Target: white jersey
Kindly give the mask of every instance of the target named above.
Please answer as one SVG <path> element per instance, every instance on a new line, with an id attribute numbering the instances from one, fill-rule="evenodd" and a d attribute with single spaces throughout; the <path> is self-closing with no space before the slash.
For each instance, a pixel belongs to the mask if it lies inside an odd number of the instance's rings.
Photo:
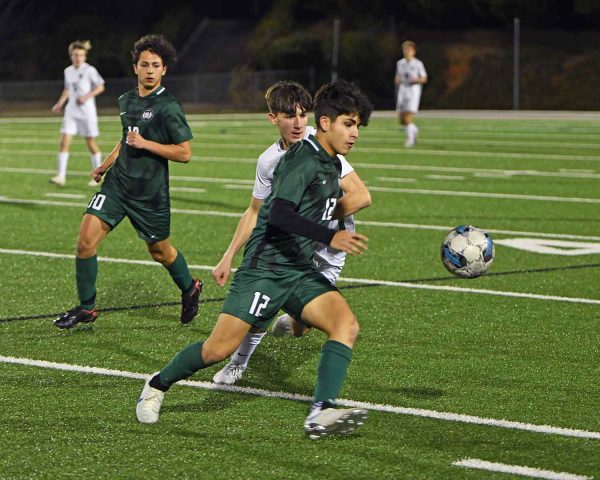
<path id="1" fill-rule="evenodd" d="M 83 119 L 96 118 L 97 115 L 96 110 L 95 96 L 91 98 L 81 105 L 77 103 L 77 98 L 88 93 L 96 87 L 105 83 L 96 68 L 86 63 L 84 63 L 77 68 L 72 65 L 68 67 L 64 70 L 64 88 L 69 92 L 68 102 L 65 111 L 65 117 L 69 117 L 75 119 Z"/>
<path id="2" fill-rule="evenodd" d="M 396 76 L 400 78 L 400 82 L 398 90 L 397 107 L 397 111 L 407 111 L 417 113 L 419 106 L 422 88 L 422 84 L 418 83 L 411 83 L 419 78 L 428 76 L 423 63 L 415 57 L 410 60 L 403 58 L 397 62 L 396 69 Z"/>
<path id="3" fill-rule="evenodd" d="M 257 164 L 255 180 L 253 191 L 253 197 L 260 200 L 263 200 L 268 197 L 272 190 L 273 173 L 279 161 L 286 151 L 282 144 L 281 140 L 278 140 L 260 155 Z M 334 285 L 345 262 L 346 253 L 341 251 L 336 250 L 324 244 L 317 243 L 315 249 L 314 260 L 320 272 Z M 351 173 L 354 169 L 342 155 L 338 155 L 342 168 L 340 179 Z M 345 230 L 354 231 L 355 227 L 353 216 L 349 216 L 344 219 Z M 316 130 L 312 127 L 308 126 L 304 138 L 316 134 Z M 338 229 L 338 220 L 332 220 L 328 226 L 332 229 Z"/>

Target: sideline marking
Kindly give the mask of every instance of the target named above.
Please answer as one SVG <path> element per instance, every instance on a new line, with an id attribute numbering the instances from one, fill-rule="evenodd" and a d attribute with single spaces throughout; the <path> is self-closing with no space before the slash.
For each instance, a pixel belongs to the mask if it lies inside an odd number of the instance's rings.
<path id="1" fill-rule="evenodd" d="M 453 462 L 452 465 L 461 467 L 479 469 L 489 471 L 519 475 L 552 480 L 588 480 L 594 478 L 588 476 L 573 474 L 565 472 L 558 472 L 522 466 L 490 462 L 478 459 L 473 459 L 470 458 Z"/>
<path id="2" fill-rule="evenodd" d="M 482 289 L 424 284 L 413 283 L 409 282 L 387 281 L 359 278 L 340 277 L 339 282 L 398 287 L 416 289 L 463 293 L 469 293 L 508 297 L 534 299 L 539 300 L 600 305 L 600 299 L 556 296 L 539 294 Z M 0 253 L 16 255 L 37 256 L 72 260 L 75 256 L 72 254 L 62 254 L 51 252 L 30 251 L 13 249 L 6 249 L 0 248 Z M 135 260 L 119 258 L 105 257 L 98 257 L 98 261 L 117 263 L 135 264 L 140 265 L 160 267 L 162 265 L 154 261 L 146 260 Z M 211 271 L 213 267 L 206 265 L 189 265 L 190 268 Z"/>
<path id="3" fill-rule="evenodd" d="M 364 408 L 377 411 L 430 418 L 441 420 L 490 426 L 570 437 L 590 439 L 600 439 L 600 432 L 526 423 L 522 422 L 502 420 L 497 419 L 415 408 L 400 407 L 389 405 L 340 399 L 335 402 L 346 407 Z M 82 373 L 146 380 L 149 374 L 94 367 L 7 356 L 0 356 L 0 362 Z M 305 402 L 312 402 L 312 396 L 247 387 L 226 386 L 210 382 L 182 380 L 176 384 L 210 390 L 223 391 Z"/>
<path id="4" fill-rule="evenodd" d="M 600 236 L 596 236 L 565 234 L 560 234 L 539 232 L 517 231 L 498 229 L 486 229 L 487 233 L 514 235 L 531 236 L 535 237 L 579 240 L 600 241 Z M 416 229 L 442 231 L 447 232 L 455 226 L 432 225 L 428 225 L 392 222 L 373 221 L 357 220 L 355 224 L 360 225 L 382 227 Z M 0 203 L 15 204 L 31 204 L 36 205 L 70 207 L 85 209 L 87 204 L 81 203 L 64 202 L 44 200 L 24 199 L 16 199 L 0 195 Z M 188 214 L 193 215 L 216 216 L 239 218 L 242 214 L 238 213 L 218 211 L 187 209 L 171 209 L 172 213 Z"/>

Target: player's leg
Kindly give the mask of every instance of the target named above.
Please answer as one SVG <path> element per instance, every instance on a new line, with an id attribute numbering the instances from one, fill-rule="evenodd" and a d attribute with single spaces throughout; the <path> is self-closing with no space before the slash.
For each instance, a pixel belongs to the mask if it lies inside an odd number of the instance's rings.
<path id="1" fill-rule="evenodd" d="M 86 143 L 90 154 L 92 169 L 93 170 L 99 167 L 101 163 L 102 159 L 102 155 L 96 141 L 95 136 L 86 136 Z M 88 186 L 93 187 L 97 187 L 100 182 L 96 182 L 93 178 L 88 182 Z"/>
<path id="2" fill-rule="evenodd" d="M 232 385 L 241 379 L 254 352 L 266 334 L 265 330 L 259 329 L 252 327 L 244 337 L 236 350 L 231 356 L 228 364 L 216 373 L 213 377 L 213 382 L 221 384 Z"/>
<path id="3" fill-rule="evenodd" d="M 50 182 L 58 186 L 66 186 L 66 180 L 67 168 L 69 157 L 69 151 L 73 136 L 73 133 L 67 133 L 61 132 L 60 142 L 59 147 L 59 152 L 57 155 L 57 174 L 49 180 Z"/>
<path id="4" fill-rule="evenodd" d="M 418 131 L 415 126 L 413 122 L 413 114 L 410 110 L 401 112 L 402 120 L 403 125 L 405 125 L 406 134 L 406 138 L 405 147 L 411 147 L 415 145 L 416 135 Z"/>
<path id="5" fill-rule="evenodd" d="M 76 268 L 76 280 L 79 303 L 76 307 L 61 315 L 53 323 L 60 328 L 70 328 L 80 322 L 91 323 L 96 320 L 97 314 L 95 309 L 96 291 L 96 282 L 98 270 L 97 249 L 102 240 L 107 236 L 111 229 L 110 225 L 94 215 L 86 213 L 82 220 L 77 241 Z"/>
<path id="6" fill-rule="evenodd" d="M 250 324 L 236 317 L 225 313 L 221 313 L 210 335 L 205 341 L 201 341 L 188 345 L 183 349 L 162 369 L 150 377 L 144 386 L 136 407 L 136 413 L 138 420 L 142 423 L 157 423 L 165 392 L 176 382 L 188 378 L 198 371 L 221 361 L 234 351 L 248 331 Z"/>
<path id="7" fill-rule="evenodd" d="M 327 336 L 327 340 L 323 346 L 319 363 L 313 404 L 305 421 L 305 430 L 311 439 L 317 439 L 332 434 L 349 434 L 364 423 L 367 413 L 365 409 L 335 409 L 335 402 L 344 381 L 352 355 L 352 350 L 359 331 L 358 321 L 341 294 L 321 276 L 321 285 L 316 277 L 308 279 L 295 290 L 297 305 L 304 304 L 299 317 L 305 322 L 324 332 Z M 293 302 L 289 302 L 291 310 L 298 309 Z"/>
<path id="8" fill-rule="evenodd" d="M 182 292 L 182 308 L 180 318 L 181 323 L 186 324 L 190 322 L 197 314 L 199 307 L 199 300 L 202 289 L 202 283 L 198 278 L 194 279 L 191 274 L 186 260 L 183 254 L 173 247 L 169 238 L 155 242 L 147 242 L 147 250 L 155 261 L 162 264 L 169 273 L 174 282 Z"/>

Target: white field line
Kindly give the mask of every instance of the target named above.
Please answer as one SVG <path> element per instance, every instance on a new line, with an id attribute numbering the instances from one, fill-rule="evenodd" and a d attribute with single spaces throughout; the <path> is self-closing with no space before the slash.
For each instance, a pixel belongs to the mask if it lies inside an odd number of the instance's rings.
<path id="1" fill-rule="evenodd" d="M 415 408 L 411 408 L 342 399 L 338 399 L 337 404 L 344 406 L 404 415 L 408 415 L 462 423 L 481 425 L 553 435 L 589 439 L 600 439 L 600 432 L 543 425 L 497 419 Z M 0 355 L 0 362 L 14 364 L 81 373 L 145 380 L 148 376 L 147 374 L 88 366 L 84 366 Z M 262 389 L 221 385 L 209 382 L 183 380 L 177 383 L 181 385 L 209 390 L 224 391 L 273 398 L 277 398 L 296 401 L 311 402 L 312 396 L 283 392 L 278 392 Z"/>
<path id="2" fill-rule="evenodd" d="M 486 232 L 494 234 L 504 234 L 514 236 L 526 236 L 542 238 L 593 241 L 600 241 L 600 236 L 594 236 L 537 232 L 505 230 L 501 229 L 486 229 Z M 391 228 L 414 229 L 441 231 L 449 232 L 455 226 L 431 225 L 374 221 L 356 221 L 357 225 Z M 48 206 L 55 206 L 77 208 L 85 208 L 86 204 L 45 200 L 23 199 L 16 199 L 3 196 L 0 196 L 0 203 L 15 204 L 28 204 Z M 171 209 L 171 213 L 205 216 L 216 216 L 234 218 L 239 218 L 243 214 L 228 212 L 190 209 Z M 229 185 L 228 188 L 241 188 L 248 189 L 248 186 L 237 186 Z"/>
<path id="3" fill-rule="evenodd" d="M 388 170 L 421 171 L 438 173 L 442 172 L 449 173 L 468 173 L 484 175 L 495 174 L 508 177 L 517 176 L 524 176 L 570 178 L 596 179 L 600 178 L 600 174 L 591 169 L 561 169 L 557 172 L 533 170 L 499 169 L 491 169 L 463 167 L 453 167 L 422 165 L 410 165 L 352 162 L 352 165 L 356 168 Z M 201 157 L 193 157 L 193 162 L 212 163 L 256 164 L 256 158 L 248 158 L 203 156 Z M 0 167 L 0 172 L 7 173 L 22 173 L 48 175 L 56 174 L 56 170 L 15 167 Z M 171 175 L 171 180 L 194 181 L 217 181 L 216 177 L 195 177 Z M 84 176 L 90 176 L 90 171 L 69 171 L 69 175 Z M 253 183 L 253 180 L 240 180 L 235 181 Z M 233 179 L 223 179 L 233 183 Z"/>
<path id="4" fill-rule="evenodd" d="M 477 294 L 548 301 L 554 301 L 566 303 L 574 303 L 600 305 L 600 299 L 580 298 L 516 292 L 448 286 L 423 284 L 407 282 L 388 281 L 360 278 L 340 277 L 338 281 L 356 284 L 377 285 L 422 290 L 428 290 L 472 294 Z M 8 249 L 0 248 L 0 254 L 32 256 L 74 260 L 75 256 L 71 254 L 63 254 L 51 252 L 32 251 L 16 249 Z M 114 263 L 134 264 L 148 266 L 162 266 L 158 263 L 150 260 L 136 260 L 107 257 L 98 257 L 99 261 Z M 193 269 L 211 271 L 213 267 L 206 265 L 188 265 Z"/>
<path id="5" fill-rule="evenodd" d="M 374 147 L 356 147 L 356 151 L 360 153 L 370 153 L 417 156 L 422 155 L 450 157 L 471 157 L 546 160 L 585 161 L 600 161 L 600 156 L 585 155 L 544 154 L 509 152 L 469 151 L 421 149 L 390 148 Z M 194 149 L 201 152 L 206 149 L 231 150 L 255 150 L 259 152 L 263 151 L 266 145 L 262 144 L 211 143 L 209 142 L 204 142 Z M 21 155 L 41 155 L 46 156 L 51 155 L 52 151 L 36 150 L 25 150 L 17 149 L 13 150 L 5 149 L 1 149 L 0 154 Z M 86 152 L 77 152 L 82 156 Z"/>
<path id="6" fill-rule="evenodd" d="M 45 196 L 53 198 L 77 199 L 82 199 L 87 198 L 82 194 L 76 194 L 60 193 L 56 193 L 48 192 L 50 193 L 45 193 Z"/>
<path id="7" fill-rule="evenodd" d="M 574 142 L 572 137 L 565 137 L 572 141 L 567 142 L 563 139 L 554 136 L 549 140 L 538 141 L 532 140 L 507 140 L 505 135 L 500 140 L 481 139 L 481 133 L 479 139 L 463 138 L 458 138 L 452 133 L 445 132 L 441 138 L 428 134 L 421 144 L 428 145 L 459 145 L 527 147 L 547 148 L 554 149 L 558 147 L 565 149 L 570 148 L 596 150 L 600 148 L 600 143 Z M 262 136 L 265 140 L 265 145 L 272 142 L 272 136 L 265 134 L 264 129 L 259 131 L 248 131 L 223 134 L 216 132 L 202 132 L 204 140 L 213 138 L 221 140 L 239 140 L 246 137 L 254 140 Z M 13 145 L 23 144 L 30 145 L 53 145 L 57 143 L 55 138 L 35 136 L 18 137 L 12 134 L 10 137 L 0 138 L 0 144 Z M 404 141 L 399 135 L 389 134 L 390 135 L 369 135 L 360 141 L 360 147 L 381 147 L 387 144 L 395 146 Z M 108 140 L 97 140 L 97 144 L 103 146 L 114 146 L 115 142 Z M 1 129 L 5 133 L 10 133 L 10 129 Z M 490 133 L 482 134 L 487 137 Z M 205 141 L 199 145 L 206 145 Z"/>
<path id="8" fill-rule="evenodd" d="M 170 190 L 171 192 L 175 192 L 196 193 L 206 193 L 207 191 L 206 189 L 202 188 L 197 188 L 177 187 L 172 187 L 171 185 Z"/>
<path id="9" fill-rule="evenodd" d="M 487 192 L 451 191 L 441 190 L 419 189 L 394 188 L 369 186 L 369 190 L 384 193 L 401 193 L 414 194 L 450 196 L 508 199 L 519 200 L 557 202 L 579 203 L 600 204 L 600 198 L 559 197 L 551 196 L 526 195 L 520 194 L 510 194 Z"/>
<path id="10" fill-rule="evenodd" d="M 472 458 L 462 460 L 453 462 L 452 465 L 462 467 L 489 471 L 494 472 L 505 473 L 524 476 L 528 477 L 552 480 L 589 480 L 591 477 L 564 472 L 558 472 L 522 466 L 491 462 Z"/>

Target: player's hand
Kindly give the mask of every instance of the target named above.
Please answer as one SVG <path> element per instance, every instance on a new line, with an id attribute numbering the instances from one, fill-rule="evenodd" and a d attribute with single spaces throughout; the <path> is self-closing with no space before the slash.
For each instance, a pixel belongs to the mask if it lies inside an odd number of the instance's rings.
<path id="1" fill-rule="evenodd" d="M 83 105 L 88 99 L 89 98 L 85 95 L 79 97 L 77 97 L 76 101 L 78 105 Z"/>
<path id="2" fill-rule="evenodd" d="M 344 230 L 339 230 L 333 237 L 330 243 L 331 247 L 352 255 L 359 255 L 368 249 L 367 243 L 369 238 L 361 234 Z"/>
<path id="3" fill-rule="evenodd" d="M 51 111 L 54 113 L 60 113 L 62 109 L 62 106 L 58 103 L 57 103 L 52 107 Z"/>
<path id="4" fill-rule="evenodd" d="M 141 135 L 139 132 L 135 132 L 131 131 L 132 132 L 128 132 L 126 139 L 126 144 L 135 148 L 141 149 L 144 148 L 145 143 L 146 141 Z"/>
<path id="5" fill-rule="evenodd" d="M 103 166 L 99 166 L 92 171 L 91 176 L 96 182 L 100 182 L 101 179 L 105 172 L 102 167 Z"/>
<path id="6" fill-rule="evenodd" d="M 231 260 L 227 259 L 228 258 L 223 258 L 212 270 L 212 274 L 215 281 L 217 285 L 221 286 L 225 285 L 229 277 L 231 269 Z"/>

